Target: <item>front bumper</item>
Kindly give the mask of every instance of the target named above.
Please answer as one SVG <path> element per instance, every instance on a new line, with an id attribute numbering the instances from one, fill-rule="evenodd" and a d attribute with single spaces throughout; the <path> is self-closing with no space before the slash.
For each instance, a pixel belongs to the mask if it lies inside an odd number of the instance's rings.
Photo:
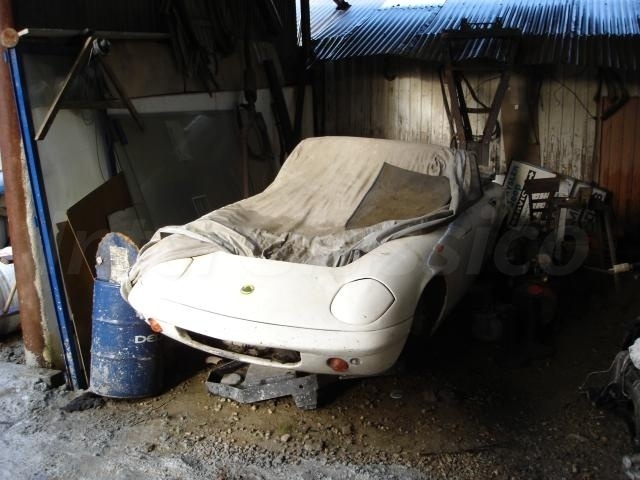
<path id="1" fill-rule="evenodd" d="M 320 374 L 337 374 L 326 364 L 329 358 L 338 357 L 349 363 L 349 369 L 341 375 L 372 375 L 381 373 L 389 369 L 396 361 L 403 347 L 411 326 L 411 319 L 382 330 L 356 332 L 352 331 L 334 331 L 300 328 L 257 322 L 219 315 L 182 305 L 160 300 L 157 304 L 157 315 L 150 315 L 162 328 L 162 333 L 182 343 L 211 354 L 239 361 L 273 367 Z M 263 357 L 258 354 L 251 355 L 213 346 L 200 340 L 192 333 L 219 340 L 241 344 L 260 350 L 265 348 L 285 349 L 299 353 L 299 362 L 283 362 Z M 180 318 L 179 326 L 163 319 Z"/>

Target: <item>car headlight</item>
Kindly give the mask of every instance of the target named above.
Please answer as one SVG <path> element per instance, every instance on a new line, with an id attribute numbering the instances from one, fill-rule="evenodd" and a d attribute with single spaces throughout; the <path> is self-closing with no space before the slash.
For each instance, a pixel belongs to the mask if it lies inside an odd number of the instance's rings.
<path id="1" fill-rule="evenodd" d="M 331 313 L 337 319 L 345 323 L 356 325 L 365 325 L 373 322 L 382 316 L 394 302 L 395 298 L 386 286 L 376 280 L 367 278 L 353 281 L 342 286 L 334 298 L 331 305 Z"/>

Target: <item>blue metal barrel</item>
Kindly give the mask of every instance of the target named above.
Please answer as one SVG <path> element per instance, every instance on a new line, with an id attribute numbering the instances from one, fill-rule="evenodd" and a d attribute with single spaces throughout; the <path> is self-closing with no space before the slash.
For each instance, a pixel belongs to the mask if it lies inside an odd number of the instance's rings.
<path id="1" fill-rule="evenodd" d="M 154 395 L 160 390 L 162 382 L 162 367 L 161 336 L 153 332 L 120 295 L 120 287 L 117 283 L 99 280 L 94 280 L 94 287 L 92 322 L 92 337 L 90 371 L 90 390 L 99 395 L 118 398 L 134 398 Z"/>

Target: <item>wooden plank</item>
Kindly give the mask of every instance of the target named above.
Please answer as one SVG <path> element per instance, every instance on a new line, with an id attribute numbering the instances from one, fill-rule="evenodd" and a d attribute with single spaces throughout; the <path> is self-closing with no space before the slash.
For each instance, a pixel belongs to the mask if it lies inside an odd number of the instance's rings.
<path id="1" fill-rule="evenodd" d="M 335 62 L 331 61 L 332 62 L 326 62 L 324 67 L 325 83 L 325 94 L 324 98 L 325 106 L 325 131 L 327 135 L 336 135 L 336 85 Z"/>
<path id="2" fill-rule="evenodd" d="M 409 130 L 408 139 L 415 142 L 419 142 L 421 138 L 422 101 L 422 86 L 420 65 L 418 62 L 414 62 L 410 71 L 410 77 L 409 110 L 409 117 L 408 128 Z"/>
<path id="3" fill-rule="evenodd" d="M 371 90 L 369 114 L 369 122 L 370 136 L 377 139 L 379 136 L 379 125 L 377 121 L 377 111 L 379 104 L 379 99 L 380 93 L 379 84 L 378 59 L 374 57 L 370 59 L 370 78 Z"/>
<path id="4" fill-rule="evenodd" d="M 363 95 L 363 105 L 364 109 L 363 122 L 363 135 L 367 137 L 373 137 L 372 118 L 372 109 L 373 101 L 372 103 L 373 89 L 373 64 L 371 58 L 366 58 L 362 60 L 363 65 L 363 69 L 362 73 L 363 77 L 361 82 Z"/>
<path id="5" fill-rule="evenodd" d="M 609 150 L 610 159 L 609 162 L 609 188 L 614 192 L 613 199 L 615 212 L 619 215 L 622 205 L 620 194 L 621 176 L 621 164 L 620 160 L 622 155 L 623 123 L 624 116 L 623 111 L 619 110 L 611 117 L 605 121 L 611 123 Z"/>
<path id="6" fill-rule="evenodd" d="M 388 86 L 388 81 L 385 79 L 383 71 L 384 65 L 384 60 L 380 58 L 376 59 L 374 83 L 375 99 L 372 121 L 375 138 L 386 138 L 386 130 L 388 110 L 388 102 L 387 98 L 388 94 L 387 90 Z"/>
<path id="7" fill-rule="evenodd" d="M 54 100 L 49 108 L 41 126 L 36 135 L 35 139 L 39 141 L 44 139 L 50 128 L 60 108 L 60 103 L 79 71 L 85 67 L 90 55 L 93 37 L 89 36 L 85 41 L 81 50 L 75 60 Z"/>
<path id="8" fill-rule="evenodd" d="M 611 157 L 610 154 L 610 145 L 612 124 L 608 121 L 601 120 L 600 120 L 601 137 L 599 149 L 600 158 L 599 175 L 599 184 L 606 188 L 609 188 L 610 176 L 609 162 Z M 600 110 L 603 111 L 606 104 L 605 99 L 600 99 Z"/>
<path id="9" fill-rule="evenodd" d="M 543 166 L 548 169 L 557 172 L 560 170 L 560 158 L 562 154 L 562 125 L 564 117 L 562 97 L 563 93 L 563 86 L 551 80 L 548 102 L 549 114 L 549 125 L 547 147 L 546 155 L 543 159 Z"/>
<path id="10" fill-rule="evenodd" d="M 433 139 L 431 127 L 433 120 L 433 116 L 432 114 L 437 102 L 442 103 L 442 100 L 432 98 L 432 90 L 431 85 L 433 81 L 433 70 L 421 64 L 420 71 L 420 101 L 421 105 L 420 126 L 420 141 L 424 143 L 433 143 Z"/>
<path id="11" fill-rule="evenodd" d="M 491 166 L 499 173 L 505 173 L 507 169 L 504 144 L 504 127 L 502 129 L 499 138 L 490 141 L 490 157 Z M 495 95 L 499 86 L 499 79 L 494 75 L 493 75 L 490 82 L 487 82 L 490 93 L 489 98 Z M 498 107 L 498 115 L 496 121 L 503 127 L 503 109 L 505 104 L 505 99 L 504 96 Z M 508 90 L 511 81 L 510 78 L 506 88 Z M 525 137 L 525 143 L 528 143 Z M 504 95 L 506 97 L 506 90 Z"/>
<path id="12" fill-rule="evenodd" d="M 102 60 L 102 57 L 98 56 L 96 58 L 116 90 L 119 97 L 123 102 L 141 131 L 144 131 L 144 125 L 142 120 L 135 107 L 128 96 L 124 87 L 118 79 L 110 65 Z"/>
<path id="13" fill-rule="evenodd" d="M 349 84 L 348 83 L 348 68 L 347 61 L 344 60 L 336 62 L 336 135 L 345 135 L 348 129 L 350 114 L 350 102 L 347 92 Z"/>
<path id="14" fill-rule="evenodd" d="M 405 141 L 410 139 L 410 127 L 411 105 L 411 67 L 407 61 L 398 61 L 399 66 L 398 71 L 398 110 L 397 119 L 398 125 L 397 138 Z"/>
<path id="15" fill-rule="evenodd" d="M 386 88 L 386 102 L 387 106 L 386 117 L 384 120 L 384 138 L 394 139 L 398 138 L 398 78 L 396 77 L 395 79 L 387 81 Z"/>
<path id="16" fill-rule="evenodd" d="M 367 117 L 366 110 L 368 102 L 364 95 L 364 80 L 365 76 L 364 69 L 364 63 L 366 59 L 356 58 L 352 60 L 351 90 L 352 94 L 352 111 L 354 115 L 351 120 L 351 127 L 354 135 L 359 136 L 366 136 L 366 119 Z"/>
<path id="17" fill-rule="evenodd" d="M 430 110 L 431 143 L 448 146 L 450 145 L 453 134 L 450 129 L 442 98 L 442 90 L 438 74 L 435 70 L 429 75 L 429 79 L 431 94 L 431 108 L 427 107 L 427 110 Z M 445 85 L 445 91 L 449 92 Z"/>
<path id="18" fill-rule="evenodd" d="M 587 109 L 588 100 L 584 99 L 584 92 L 583 87 L 584 83 L 584 79 L 575 75 L 574 82 L 575 101 L 574 122 L 574 126 L 572 134 L 570 158 L 571 164 L 570 168 L 571 176 L 582 179 L 584 176 L 583 164 L 584 166 L 586 152 L 583 150 L 584 140 L 587 130 L 587 122 L 590 117 L 590 113 Z"/>
<path id="19" fill-rule="evenodd" d="M 596 114 L 597 106 L 593 100 L 592 92 L 596 91 L 597 85 L 590 72 L 584 77 L 577 78 L 576 89 L 578 96 L 584 105 L 578 126 L 580 134 L 573 138 L 578 150 L 579 172 L 576 177 L 583 180 L 589 181 L 593 181 L 594 144 L 595 146 L 595 130 L 596 122 L 594 118 Z"/>
<path id="20" fill-rule="evenodd" d="M 559 108 L 561 109 L 560 140 L 559 150 L 556 154 L 556 172 L 565 175 L 573 176 L 572 166 L 573 164 L 573 149 L 574 131 L 576 124 L 576 111 L 579 107 L 576 105 L 575 88 L 575 75 L 567 76 L 563 69 L 561 80 L 562 83 L 559 97 L 560 103 Z"/>
<path id="21" fill-rule="evenodd" d="M 546 166 L 547 148 L 550 124 L 549 113 L 549 102 L 550 80 L 546 79 L 541 83 L 540 96 L 537 108 L 538 127 L 538 131 L 540 143 L 540 154 L 539 163 L 542 167 Z"/>

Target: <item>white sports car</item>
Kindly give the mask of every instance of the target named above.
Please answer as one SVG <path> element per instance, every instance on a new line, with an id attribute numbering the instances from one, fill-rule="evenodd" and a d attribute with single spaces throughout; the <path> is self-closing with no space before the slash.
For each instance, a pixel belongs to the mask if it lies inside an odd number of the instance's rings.
<path id="1" fill-rule="evenodd" d="M 250 363 L 321 374 L 368 375 L 384 372 L 395 363 L 411 331 L 432 332 L 465 291 L 492 248 L 502 216 L 503 187 L 489 181 L 482 183 L 473 154 L 438 146 L 379 139 L 344 137 L 322 137 L 303 140 L 286 161 L 275 180 L 264 192 L 212 212 L 184 226 L 162 228 L 142 250 L 122 289 L 123 295 L 157 332 L 214 355 Z"/>

